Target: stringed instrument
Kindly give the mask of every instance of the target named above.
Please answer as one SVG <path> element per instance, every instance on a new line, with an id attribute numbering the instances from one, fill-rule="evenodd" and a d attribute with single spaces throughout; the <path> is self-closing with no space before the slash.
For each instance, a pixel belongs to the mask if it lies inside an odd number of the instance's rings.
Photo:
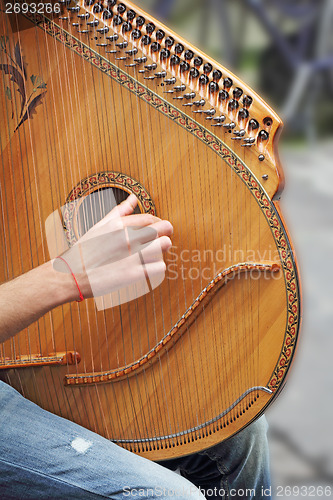
<path id="1" fill-rule="evenodd" d="M 174 227 L 173 246 L 166 256 L 167 272 L 163 284 L 134 300 L 111 307 L 98 308 L 93 298 L 57 308 L 0 347 L 0 375 L 25 396 L 47 410 L 74 421 L 139 454 L 158 461 L 203 450 L 235 434 L 263 413 L 282 388 L 294 355 L 300 322 L 300 296 L 299 279 L 291 242 L 280 211 L 278 199 L 285 182 L 276 147 L 283 122 L 258 95 L 233 74 L 127 0 L 81 0 L 78 4 L 65 1 L 51 3 L 2 5 L 0 51 L 1 97 L 1 281 L 7 281 L 63 252 L 112 208 L 111 198 L 120 201 L 133 192 L 137 197 L 139 210 L 171 221 Z"/>

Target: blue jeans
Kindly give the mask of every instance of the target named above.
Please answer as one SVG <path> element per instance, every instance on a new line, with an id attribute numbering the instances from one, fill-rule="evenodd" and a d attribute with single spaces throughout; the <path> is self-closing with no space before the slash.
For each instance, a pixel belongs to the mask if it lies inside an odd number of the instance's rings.
<path id="1" fill-rule="evenodd" d="M 259 494 L 262 486 L 270 485 L 267 462 L 266 424 L 262 419 L 235 437 L 202 453 L 164 463 L 171 468 L 179 468 L 182 474 L 192 482 L 158 464 L 133 454 L 102 437 L 71 422 L 43 410 L 23 397 L 12 388 L 0 381 L 0 496 L 1 500 L 18 499 L 80 500 L 109 498 L 116 499 L 139 497 L 159 498 L 175 496 L 179 499 L 204 499 L 203 495 L 192 483 L 206 491 L 207 498 L 241 498 L 233 494 L 233 490 L 257 488 L 255 498 L 261 498 Z M 208 489 L 218 488 L 214 497 Z M 243 498 L 252 498 L 244 494 Z"/>
<path id="2" fill-rule="evenodd" d="M 164 466 L 174 470 L 178 469 L 185 478 L 198 487 L 207 499 L 221 499 L 225 500 L 236 499 L 271 499 L 270 484 L 269 455 L 267 437 L 268 424 L 264 416 L 238 434 L 217 445 L 202 452 L 184 457 L 163 462 Z"/>

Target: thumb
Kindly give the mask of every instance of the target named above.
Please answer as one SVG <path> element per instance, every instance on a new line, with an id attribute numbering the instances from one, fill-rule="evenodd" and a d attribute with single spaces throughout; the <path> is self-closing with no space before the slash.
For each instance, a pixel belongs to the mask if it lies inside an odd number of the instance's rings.
<path id="1" fill-rule="evenodd" d="M 109 218 L 121 217 L 132 214 L 138 203 L 138 201 L 135 195 L 134 194 L 130 194 L 127 198 L 113 209 L 106 217 Z"/>

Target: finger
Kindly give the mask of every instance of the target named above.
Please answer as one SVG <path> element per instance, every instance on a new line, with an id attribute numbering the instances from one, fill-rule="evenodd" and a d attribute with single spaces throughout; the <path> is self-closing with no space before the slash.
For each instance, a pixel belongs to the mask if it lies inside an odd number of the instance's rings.
<path id="1" fill-rule="evenodd" d="M 159 241 L 161 248 L 163 252 L 167 252 L 172 246 L 172 242 L 170 238 L 167 236 L 163 236 L 161 237 L 160 237 L 158 241 Z"/>
<path id="2" fill-rule="evenodd" d="M 162 273 L 164 274 L 166 270 L 166 265 L 164 261 L 162 259 L 161 261 L 148 263 L 146 264 L 145 265 L 146 272 L 148 273 L 150 279 L 158 274 Z"/>
<path id="3" fill-rule="evenodd" d="M 124 227 L 132 226 L 133 227 L 142 227 L 151 225 L 161 220 L 157 217 L 147 213 L 142 213 L 144 214 L 134 214 L 123 217 L 121 219 L 122 222 Z"/>
<path id="4" fill-rule="evenodd" d="M 159 237 L 164 236 L 172 236 L 173 232 L 173 227 L 171 223 L 169 221 L 165 220 L 160 220 L 156 222 L 152 224 L 151 224 L 150 228 L 154 230 L 155 230 Z"/>
<path id="5" fill-rule="evenodd" d="M 137 226 L 126 225 L 127 229 L 127 233 L 129 238 L 129 242 L 138 242 L 142 244 L 147 243 L 159 237 L 164 236 L 172 236 L 173 232 L 173 228 L 170 222 L 165 220 L 158 220 L 157 222 L 147 225 Z M 143 224 L 149 220 L 142 219 Z"/>
<path id="6" fill-rule="evenodd" d="M 153 226 L 149 225 L 141 227 L 135 226 L 126 226 L 125 232 L 127 239 L 129 250 L 133 253 L 139 249 L 140 249 L 142 245 L 147 244 L 159 237 L 156 230 L 151 227 Z"/>
<path id="7" fill-rule="evenodd" d="M 104 233 L 106 232 L 110 232 L 124 228 L 126 226 L 132 226 L 141 227 L 148 226 L 161 220 L 159 218 L 147 213 L 141 214 L 133 214 L 121 217 L 119 214 L 117 215 L 115 210 L 118 209 L 118 206 L 110 212 L 101 220 L 90 229 L 82 238 L 86 239 L 87 238 L 96 233 L 97 230 Z"/>
<path id="8" fill-rule="evenodd" d="M 130 194 L 127 198 L 118 205 L 113 208 L 100 222 L 103 222 L 107 221 L 111 219 L 119 218 L 132 214 L 135 209 L 137 205 L 138 201 L 135 195 L 134 194 Z"/>
<path id="9" fill-rule="evenodd" d="M 173 231 L 172 225 L 167 221 L 159 221 L 155 223 L 147 226 L 140 227 L 136 226 L 127 226 L 127 230 L 128 244 L 132 252 L 135 250 L 138 245 L 150 244 L 149 243 L 159 237 L 164 236 L 171 236 Z"/>
<path id="10" fill-rule="evenodd" d="M 126 216 L 132 214 L 138 203 L 138 199 L 137 198 L 134 194 L 130 194 L 127 199 L 126 199 L 117 206 L 118 210 L 120 216 Z"/>
<path id="11" fill-rule="evenodd" d="M 147 278 L 150 280 L 159 276 L 163 280 L 165 274 L 166 266 L 162 258 L 161 260 L 144 263 L 138 254 L 128 257 L 119 263 L 108 264 L 92 270 L 86 271 L 93 296 L 97 297 L 103 294 L 133 286 L 135 290 L 139 282 L 146 283 Z"/>
<path id="12" fill-rule="evenodd" d="M 161 261 L 149 263 L 145 265 L 145 275 L 149 281 L 150 287 L 152 290 L 161 284 L 165 277 L 166 271 L 166 265 L 165 263 L 162 259 Z"/>
<path id="13" fill-rule="evenodd" d="M 153 262 L 159 260 L 163 260 L 163 253 L 167 251 L 171 248 L 172 244 L 170 238 L 166 236 L 163 236 L 153 241 L 149 244 L 141 248 L 140 252 L 143 259 L 145 263 L 148 262 Z"/>

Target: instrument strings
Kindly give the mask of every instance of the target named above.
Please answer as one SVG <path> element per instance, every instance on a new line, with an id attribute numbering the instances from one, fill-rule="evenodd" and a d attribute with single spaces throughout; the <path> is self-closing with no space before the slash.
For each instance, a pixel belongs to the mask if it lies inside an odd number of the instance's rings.
<path id="1" fill-rule="evenodd" d="M 13 159 L 13 152 L 11 142 L 9 137 L 10 158 L 11 156 L 12 185 L 8 186 L 8 191 L 5 186 L 4 192 L 6 200 L 6 213 L 10 215 L 10 210 L 8 210 L 7 195 L 12 190 L 14 194 L 15 211 L 18 212 L 18 207 L 17 203 L 18 199 L 16 182 L 15 181 Z M 5 352 L 5 347 L 3 344 L 3 357 L 5 361 L 7 355 L 11 359 L 21 358 L 21 343 L 19 338 L 10 340 L 11 353 Z M 14 51 L 10 39 L 7 39 L 4 35 L 4 43 L 7 42 L 6 49 L 2 51 L 2 63 L 10 65 L 14 62 L 11 56 Z M 10 130 L 9 122 L 14 116 L 14 106 L 18 108 L 17 101 L 19 96 L 15 93 L 11 91 L 11 96 L 14 102 L 10 108 L 9 110 L 9 105 L 6 106 L 6 118 L 8 130 Z M 8 260 L 11 256 L 8 251 L 6 255 L 6 262 L 5 267 L 7 272 L 6 279 L 12 279 L 16 274 L 13 261 L 9 264 Z M 19 243 L 18 253 L 16 257 L 17 261 L 16 265 L 19 269 L 19 275 L 25 271 L 23 264 L 23 249 Z M 15 227 L 11 227 L 7 216 L 7 229 L 8 241 L 10 241 L 10 233 L 11 231 L 19 233 L 20 230 L 19 221 L 16 217 L 14 220 Z M 9 22 L 7 16 L 2 16 L 2 23 L 3 33 L 7 34 Z M 27 251 L 30 252 L 30 257 L 31 259 L 32 247 L 31 240 L 29 238 Z M 2 136 L 3 149 L 9 145 L 4 143 L 6 142 L 7 138 Z M 29 331 L 25 342 L 29 351 Z M 19 165 L 15 165 L 15 169 L 19 169 Z M 4 226 L 4 233 L 6 236 L 5 227 L 5 223 Z M 3 76 L 3 83 L 5 83 L 5 79 Z M 23 177 L 23 182 L 25 183 L 24 175 Z M 6 169 L 4 165 L 2 169 Z"/>
<path id="2" fill-rule="evenodd" d="M 3 219 L 5 239 L 6 231 L 21 232 L 18 201 L 25 192 L 26 220 L 29 238 L 25 248 L 20 241 L 17 264 L 4 252 L 7 279 L 26 271 L 23 254 L 29 250 L 30 267 L 35 267 L 49 259 L 44 240 L 46 213 L 42 201 L 44 194 L 38 167 L 43 160 L 47 162 L 49 196 L 53 213 L 60 210 L 74 186 L 93 173 L 104 171 L 125 172 L 146 187 L 157 207 L 157 216 L 174 223 L 173 252 L 177 257 L 177 272 L 181 273 L 185 250 L 212 251 L 208 277 L 206 257 L 201 256 L 198 263 L 190 256 L 186 277 L 174 281 L 168 268 L 164 284 L 137 300 L 98 312 L 92 301 L 61 306 L 61 316 L 52 312 L 9 342 L 12 360 L 27 351 L 30 357 L 50 355 L 65 346 L 65 351 L 80 350 L 81 363 L 75 365 L 75 372 L 96 374 L 118 368 L 135 361 L 156 345 L 173 326 L 211 280 L 228 265 L 237 264 L 236 253 L 245 248 L 244 256 L 256 245 L 252 232 L 256 223 L 251 217 L 253 200 L 233 199 L 238 178 L 221 158 L 210 166 L 211 156 L 208 146 L 204 148 L 205 164 L 199 162 L 200 140 L 188 131 L 185 136 L 179 132 L 175 140 L 167 134 L 166 117 L 158 111 L 152 112 L 151 106 L 97 69 L 35 24 L 33 31 L 40 76 L 47 84 L 47 97 L 37 111 L 45 117 L 45 158 L 39 158 L 30 118 L 11 136 L 20 142 L 21 166 L 14 164 L 15 153 L 10 151 L 12 161 L 10 178 L 16 214 L 14 229 Z M 133 451 L 159 447 L 158 436 L 169 436 L 169 446 L 198 438 L 238 418 L 254 397 L 250 395 L 212 426 L 200 429 L 200 425 L 220 414 L 248 389 L 258 384 L 259 367 L 260 285 L 244 274 L 218 292 L 220 299 L 202 308 L 202 312 L 184 332 L 178 342 L 183 348 L 157 353 L 156 369 L 146 368 L 118 383 L 98 384 L 57 392 L 54 387 L 63 385 L 63 373 L 56 369 L 44 369 L 42 388 L 32 369 L 36 401 L 42 401 L 41 393 L 47 394 L 49 410 L 73 419 L 78 414 L 87 419 L 91 428 L 115 440 L 128 439 L 133 441 Z M 108 213 L 111 203 L 106 190 L 100 188 L 87 202 L 81 204 L 77 223 L 80 232 L 86 230 Z M 9 50 L 12 54 L 17 40 L 24 56 L 24 35 L 18 31 L 17 37 L 9 37 Z M 215 344 L 224 348 L 213 349 L 202 339 L 202 329 L 210 329 Z M 228 360 L 235 356 L 240 367 L 236 376 L 228 370 Z M 213 185 L 216 177 L 221 184 L 208 191 L 205 179 L 210 168 Z M 220 377 L 214 380 L 207 368 L 212 363 L 220 368 Z M 194 380 L 194 391 L 185 390 L 184 376 Z M 188 406 L 198 409 L 195 423 L 186 410 Z M 16 171 L 20 168 L 24 186 L 17 187 Z M 3 33 L 11 33 L 9 22 L 3 15 Z M 216 253 L 222 247 L 225 251 L 225 262 L 217 260 Z M 6 189 L 0 201 L 9 213 Z M 10 131 L 11 107 L 7 101 L 7 126 Z M 13 105 L 19 110 L 18 93 L 13 91 Z M 116 420 L 109 418 L 107 408 L 115 408 Z M 186 190 L 193 191 L 192 204 L 187 203 Z M 92 102 L 81 99 L 84 87 Z M 179 396 L 169 397 L 173 387 L 177 387 Z M 169 402 L 163 415 L 161 399 Z M 146 87 L 154 93 L 154 84 L 147 81 Z M 79 205 L 86 195 L 82 185 Z M 175 158 L 182 158 L 183 165 L 175 165 Z M 16 370 L 22 392 L 25 386 Z M 197 270 L 197 279 L 191 279 L 190 273 Z M 1 354 L 4 359 L 8 354 L 2 345 Z M 134 79 L 138 81 L 138 69 L 134 67 Z M 239 280 L 243 283 L 241 294 L 237 289 Z M 258 225 L 259 252 L 261 214 Z M 172 263 L 171 256 L 166 255 L 167 265 Z M 67 373 L 72 373 L 73 368 L 67 365 Z M 161 358 L 167 359 L 166 369 Z M 224 208 L 217 213 L 215 206 Z M 111 62 L 117 66 L 117 58 Z"/>

